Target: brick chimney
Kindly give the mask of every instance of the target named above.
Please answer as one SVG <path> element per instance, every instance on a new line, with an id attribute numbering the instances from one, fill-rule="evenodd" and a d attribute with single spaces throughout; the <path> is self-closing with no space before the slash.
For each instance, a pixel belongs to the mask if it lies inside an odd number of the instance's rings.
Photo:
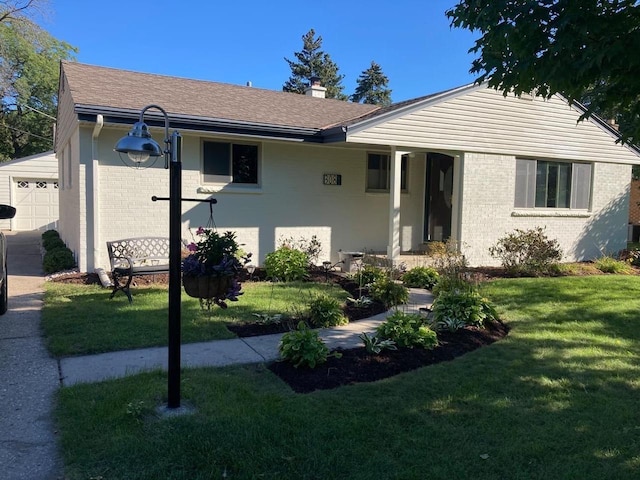
<path id="1" fill-rule="evenodd" d="M 314 97 L 319 98 L 326 98 L 326 88 L 321 86 L 319 77 L 314 76 L 310 78 L 310 84 L 305 90 L 305 95 Z"/>

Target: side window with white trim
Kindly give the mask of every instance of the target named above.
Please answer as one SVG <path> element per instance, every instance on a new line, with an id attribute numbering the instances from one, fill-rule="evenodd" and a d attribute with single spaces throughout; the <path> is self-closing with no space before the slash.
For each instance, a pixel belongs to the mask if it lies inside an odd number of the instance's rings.
<path id="1" fill-rule="evenodd" d="M 226 183 L 250 185 L 257 185 L 259 178 L 258 166 L 259 149 L 258 145 L 223 142 L 203 141 L 203 159 L 202 170 L 204 183 Z"/>
<path id="2" fill-rule="evenodd" d="M 517 158 L 516 163 L 516 175 L 514 207 L 522 208 L 588 209 L 590 204 L 592 164 L 586 163 L 549 161 Z"/>

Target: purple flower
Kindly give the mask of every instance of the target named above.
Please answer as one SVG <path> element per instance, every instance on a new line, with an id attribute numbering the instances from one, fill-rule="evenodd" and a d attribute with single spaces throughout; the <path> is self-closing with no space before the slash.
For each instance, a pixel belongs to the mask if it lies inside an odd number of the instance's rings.
<path id="1" fill-rule="evenodd" d="M 187 244 L 187 249 L 191 252 L 196 252 L 198 249 L 198 245 L 193 242 L 188 245 Z"/>

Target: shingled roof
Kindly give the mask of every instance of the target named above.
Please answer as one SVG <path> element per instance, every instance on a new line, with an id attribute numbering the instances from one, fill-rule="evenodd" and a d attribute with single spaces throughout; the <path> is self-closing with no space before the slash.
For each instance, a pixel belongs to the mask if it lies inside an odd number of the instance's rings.
<path id="1" fill-rule="evenodd" d="M 138 111 L 148 104 L 160 104 L 170 116 L 189 118 L 199 117 L 258 125 L 266 125 L 321 130 L 337 125 L 347 124 L 381 109 L 377 106 L 353 103 L 330 99 L 315 98 L 310 96 L 228 84 L 143 73 L 89 65 L 75 62 L 62 61 L 61 70 L 75 107 L 92 110 L 98 113 L 102 110 Z"/>

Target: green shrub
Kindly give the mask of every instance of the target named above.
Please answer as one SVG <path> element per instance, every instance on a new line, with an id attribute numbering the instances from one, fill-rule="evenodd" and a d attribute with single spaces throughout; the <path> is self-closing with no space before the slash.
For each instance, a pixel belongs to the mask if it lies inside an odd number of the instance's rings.
<path id="1" fill-rule="evenodd" d="M 437 282 L 439 277 L 438 273 L 435 269 L 428 267 L 414 267 L 405 273 L 402 277 L 402 281 L 405 286 L 416 288 L 432 289 Z"/>
<path id="2" fill-rule="evenodd" d="M 325 295 L 319 295 L 309 303 L 310 324 L 314 327 L 319 327 L 323 328 L 340 325 L 348 323 L 348 319 L 344 315 L 340 303 L 335 299 Z"/>
<path id="3" fill-rule="evenodd" d="M 537 227 L 529 230 L 523 230 L 517 229 L 513 232 L 499 239 L 497 243 L 489 249 L 490 255 L 501 260 L 502 265 L 510 275 L 531 275 L 535 276 L 549 273 L 551 265 L 561 260 L 562 254 L 558 241 L 548 239 L 542 227 Z"/>
<path id="4" fill-rule="evenodd" d="M 576 264 L 568 263 L 555 263 L 550 265 L 548 271 L 549 275 L 556 276 L 566 276 L 575 275 L 579 273 L 579 269 Z"/>
<path id="5" fill-rule="evenodd" d="M 277 250 L 266 255 L 264 263 L 267 277 L 273 279 L 281 280 L 286 282 L 300 280 L 305 278 L 307 274 L 308 262 L 308 256 L 302 251 L 285 246 L 281 246 Z"/>
<path id="6" fill-rule="evenodd" d="M 444 292 L 456 291 L 473 292 L 475 287 L 473 283 L 464 276 L 441 275 L 438 281 L 431 291 L 436 299 Z"/>
<path id="7" fill-rule="evenodd" d="M 444 245 L 444 253 L 438 255 L 434 257 L 434 266 L 439 275 L 438 281 L 432 289 L 432 293 L 436 298 L 441 292 L 453 290 L 473 290 L 473 286 L 468 276 L 468 264 L 466 259 L 460 250 L 457 242 L 450 238 Z"/>
<path id="8" fill-rule="evenodd" d="M 398 311 L 388 317 L 376 330 L 376 336 L 382 339 L 386 339 L 394 341 L 399 347 L 419 347 L 427 349 L 433 349 L 437 344 L 437 335 L 433 330 L 426 325 L 424 318 L 416 314 L 408 314 Z"/>
<path id="9" fill-rule="evenodd" d="M 383 277 L 373 282 L 370 287 L 370 293 L 373 298 L 384 304 L 387 308 L 398 305 L 407 303 L 409 298 L 409 293 L 407 288 L 403 285 L 394 281 L 387 277 Z"/>
<path id="10" fill-rule="evenodd" d="M 635 266 L 640 266 L 640 251 L 636 248 L 630 248 L 619 253 L 619 259 L 624 261 L 629 264 Z"/>
<path id="11" fill-rule="evenodd" d="M 494 308 L 488 300 L 475 291 L 465 291 L 450 290 L 441 293 L 434 302 L 432 308 L 432 321 L 436 326 L 440 322 L 447 325 L 455 321 L 462 322 L 467 325 L 483 326 L 486 321 L 497 319 L 497 314 Z"/>
<path id="12" fill-rule="evenodd" d="M 364 264 L 360 270 L 352 275 L 352 279 L 357 283 L 362 286 L 366 286 L 372 284 L 377 280 L 382 279 L 386 277 L 385 271 L 381 268 L 377 266 L 366 264 Z"/>
<path id="13" fill-rule="evenodd" d="M 297 368 L 301 366 L 306 367 L 313 368 L 317 365 L 325 362 L 330 354 L 329 350 L 316 331 L 310 329 L 304 322 L 300 322 L 296 330 L 285 333 L 282 337 L 279 347 L 279 351 L 283 360 L 290 362 Z"/>
<path id="14" fill-rule="evenodd" d="M 60 236 L 58 232 L 55 230 L 51 229 L 46 231 L 41 235 L 42 240 L 44 240 L 48 238 L 59 238 Z"/>
<path id="15" fill-rule="evenodd" d="M 297 240 L 292 237 L 281 238 L 279 244 L 280 247 L 285 246 L 292 249 L 301 251 L 307 255 L 307 259 L 310 265 L 314 265 L 317 263 L 322 251 L 322 245 L 315 234 L 309 239 L 302 237 L 298 238 Z"/>
<path id="16" fill-rule="evenodd" d="M 46 252 L 43 259 L 43 269 L 46 274 L 48 274 L 70 269 L 75 267 L 76 263 L 72 252 L 66 247 L 60 247 Z"/>
<path id="17" fill-rule="evenodd" d="M 628 264 L 623 261 L 614 258 L 610 256 L 604 256 L 599 258 L 594 261 L 596 268 L 604 273 L 622 274 L 626 274 L 630 272 Z"/>
<path id="18" fill-rule="evenodd" d="M 59 237 L 54 236 L 50 236 L 46 238 L 43 238 L 42 243 L 43 247 L 45 251 L 49 251 L 57 249 L 57 248 L 66 247 L 64 241 Z"/>
<path id="19" fill-rule="evenodd" d="M 425 246 L 425 253 L 430 256 L 439 256 L 447 254 L 447 246 L 445 242 L 437 241 L 428 241 Z"/>

